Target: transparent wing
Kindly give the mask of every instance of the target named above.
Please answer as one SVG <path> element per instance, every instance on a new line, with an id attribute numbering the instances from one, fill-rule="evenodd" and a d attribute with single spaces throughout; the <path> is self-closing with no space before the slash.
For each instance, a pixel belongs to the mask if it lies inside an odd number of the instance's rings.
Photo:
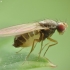
<path id="1" fill-rule="evenodd" d="M 2 29 L 0 29 L 0 37 L 9 36 L 18 35 L 22 34 L 36 30 L 43 29 L 47 29 L 49 28 L 45 28 L 39 25 L 41 24 L 38 23 L 34 23 L 30 24 L 23 24 L 19 25 L 6 28 Z"/>

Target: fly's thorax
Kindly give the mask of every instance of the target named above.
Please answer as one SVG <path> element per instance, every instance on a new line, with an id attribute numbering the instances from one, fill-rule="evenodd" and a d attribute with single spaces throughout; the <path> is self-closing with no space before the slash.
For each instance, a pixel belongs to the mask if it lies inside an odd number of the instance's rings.
<path id="1" fill-rule="evenodd" d="M 39 23 L 42 27 L 53 28 L 53 29 L 57 27 L 58 24 L 56 24 L 58 23 L 52 20 L 46 19 L 48 20 L 40 21 Z"/>
<path id="2" fill-rule="evenodd" d="M 57 22 L 56 22 L 52 20 L 46 19 L 48 20 L 41 21 L 39 22 L 40 26 L 45 27 L 47 28 L 40 31 L 40 40 L 42 39 L 41 35 L 42 37 L 42 33 L 44 35 L 43 40 L 51 36 L 52 36 L 52 35 L 55 31 L 57 28 L 57 24 L 58 26 Z"/>
<path id="3" fill-rule="evenodd" d="M 32 32 L 26 33 L 21 35 L 15 36 L 14 41 L 14 45 L 12 46 L 19 47 L 27 47 L 32 45 L 34 40 L 35 39 L 39 39 L 40 35 L 40 32 L 37 30 Z"/>

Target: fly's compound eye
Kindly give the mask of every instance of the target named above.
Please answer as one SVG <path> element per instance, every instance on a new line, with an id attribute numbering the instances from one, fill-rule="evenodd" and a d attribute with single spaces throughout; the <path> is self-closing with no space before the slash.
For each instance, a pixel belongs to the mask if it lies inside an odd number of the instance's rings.
<path id="1" fill-rule="evenodd" d="M 63 34 L 68 26 L 66 23 L 61 22 L 59 23 L 58 23 L 57 27 L 57 31 L 61 34 Z"/>

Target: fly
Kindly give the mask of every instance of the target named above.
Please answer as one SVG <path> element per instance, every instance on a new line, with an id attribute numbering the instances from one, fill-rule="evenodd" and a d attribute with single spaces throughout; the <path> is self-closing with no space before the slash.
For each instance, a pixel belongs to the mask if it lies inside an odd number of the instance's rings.
<path id="1" fill-rule="evenodd" d="M 32 46 L 30 51 L 26 58 L 27 59 L 36 46 L 37 43 L 40 42 L 41 42 L 41 48 L 39 54 L 39 58 L 40 56 L 40 55 L 42 51 L 47 44 L 46 43 L 43 47 L 43 42 L 46 38 L 47 39 L 54 43 L 55 44 L 50 44 L 44 53 L 44 57 L 48 49 L 52 46 L 56 45 L 58 42 L 50 37 L 55 33 L 56 29 L 57 30 L 59 34 L 63 34 L 65 31 L 67 27 L 67 24 L 63 22 L 58 22 L 51 20 L 47 19 L 39 22 L 38 22 L 27 24 L 23 24 L 19 25 L 6 28 L 2 29 L 0 29 L 0 37 L 11 36 L 15 36 L 14 41 L 14 42 L 13 46 L 17 48 L 20 47 L 27 47 Z"/>

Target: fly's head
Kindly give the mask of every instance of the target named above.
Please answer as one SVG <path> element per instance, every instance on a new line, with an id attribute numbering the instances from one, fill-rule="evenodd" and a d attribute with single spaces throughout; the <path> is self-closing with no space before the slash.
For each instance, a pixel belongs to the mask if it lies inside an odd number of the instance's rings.
<path id="1" fill-rule="evenodd" d="M 57 31 L 60 33 L 58 34 L 63 34 L 68 26 L 66 23 L 60 22 L 59 22 L 57 26 Z"/>

